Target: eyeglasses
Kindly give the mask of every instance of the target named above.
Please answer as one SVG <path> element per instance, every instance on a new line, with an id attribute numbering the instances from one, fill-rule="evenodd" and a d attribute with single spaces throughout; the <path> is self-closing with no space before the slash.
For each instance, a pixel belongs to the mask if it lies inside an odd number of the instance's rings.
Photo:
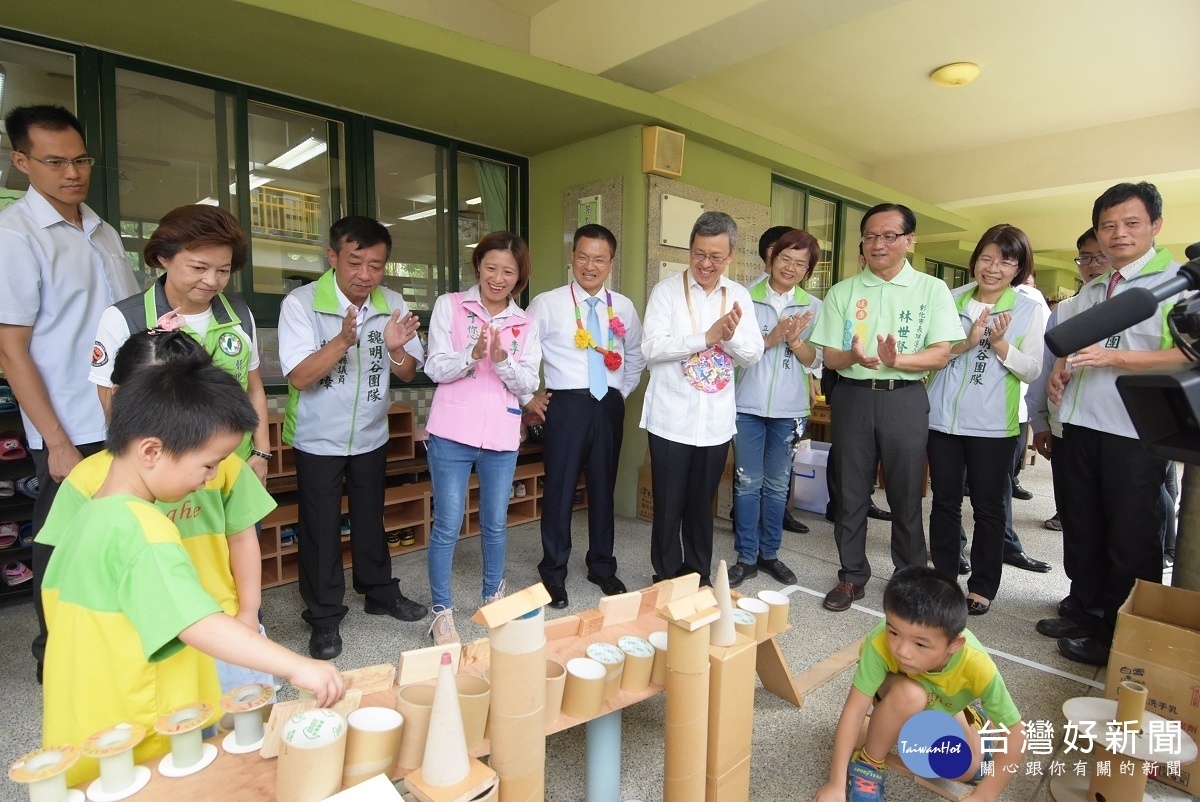
<path id="1" fill-rule="evenodd" d="M 1017 269 L 1020 265 L 1016 262 L 1011 260 L 1002 260 L 998 261 L 988 256 L 977 258 L 976 263 L 976 267 L 990 267 L 998 264 L 1002 269 L 1013 270 Z"/>
<path id="2" fill-rule="evenodd" d="M 800 271 L 804 271 L 808 270 L 809 266 L 808 262 L 801 260 L 795 260 L 787 256 L 780 255 L 774 260 L 781 266 L 785 268 L 794 268 Z"/>
<path id="3" fill-rule="evenodd" d="M 693 262 L 699 265 L 708 262 L 714 266 L 718 266 L 728 260 L 732 254 L 706 254 L 699 252 L 690 252 L 690 256 Z"/>
<path id="4" fill-rule="evenodd" d="M 31 155 L 24 151 L 18 151 L 27 157 L 44 165 L 53 170 L 58 171 L 65 170 L 68 165 L 73 165 L 78 168 L 91 167 L 97 160 L 93 157 L 81 157 L 69 159 L 54 157 L 47 159 L 40 159 Z"/>
<path id="5" fill-rule="evenodd" d="M 869 234 L 861 237 L 861 243 L 868 246 L 874 245 L 876 241 L 881 240 L 886 244 L 892 244 L 901 238 L 907 236 L 907 233 L 900 233 L 889 232 L 881 234 Z"/>
<path id="6" fill-rule="evenodd" d="M 1107 263 L 1110 261 L 1106 254 L 1099 254 L 1095 255 L 1081 255 L 1072 260 L 1076 265 L 1081 267 L 1090 263 L 1101 264 Z"/>
<path id="7" fill-rule="evenodd" d="M 590 263 L 594 268 L 602 269 L 610 264 L 612 260 L 610 257 L 595 257 L 590 259 L 585 255 L 579 254 L 574 257 L 574 262 L 580 266 L 584 266 Z"/>

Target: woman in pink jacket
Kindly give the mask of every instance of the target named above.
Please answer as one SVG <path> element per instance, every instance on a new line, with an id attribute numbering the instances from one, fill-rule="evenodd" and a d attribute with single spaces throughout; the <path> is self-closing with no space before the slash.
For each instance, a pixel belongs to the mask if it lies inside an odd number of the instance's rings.
<path id="1" fill-rule="evenodd" d="M 429 328 L 428 355 L 424 370 L 437 385 L 428 420 L 428 457 L 433 488 L 433 522 L 427 559 L 434 612 L 430 632 L 437 645 L 459 640 L 453 618 L 450 581 L 454 549 L 463 525 L 464 508 L 472 467 L 479 478 L 479 513 L 483 566 L 482 598 L 485 604 L 502 596 L 508 505 L 520 439 L 520 395 L 533 393 L 539 385 L 541 346 L 535 322 L 512 300 L 527 286 L 531 268 L 528 246 L 521 238 L 507 231 L 488 234 L 474 250 L 473 261 L 478 283 L 466 291 L 440 296 L 435 303 Z"/>

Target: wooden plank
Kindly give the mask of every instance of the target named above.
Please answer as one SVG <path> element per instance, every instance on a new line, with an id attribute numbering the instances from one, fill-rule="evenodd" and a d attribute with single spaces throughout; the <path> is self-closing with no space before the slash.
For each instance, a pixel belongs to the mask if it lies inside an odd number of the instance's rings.
<path id="1" fill-rule="evenodd" d="M 803 707 L 803 696 L 797 688 L 788 668 L 786 661 L 775 639 L 770 637 L 759 644 L 756 657 L 756 669 L 764 688 L 800 709 Z"/>
<path id="2" fill-rule="evenodd" d="M 447 802 L 451 800 L 472 800 L 494 786 L 497 781 L 496 772 L 478 760 L 471 759 L 470 770 L 466 778 L 456 785 L 448 787 L 433 787 L 423 780 L 420 769 L 416 769 L 406 777 L 406 790 L 420 802 Z"/>
<path id="3" fill-rule="evenodd" d="M 402 652 L 399 658 L 397 684 L 401 686 L 436 679 L 438 675 L 442 654 L 450 653 L 454 670 L 457 673 L 460 662 L 462 643 L 455 642 L 439 646 L 435 645 Z"/>
<path id="4" fill-rule="evenodd" d="M 289 718 L 303 711 L 316 708 L 317 704 L 316 698 L 303 698 L 275 704 L 272 709 L 270 717 L 266 725 L 263 743 L 258 753 L 264 758 L 274 758 L 278 756 L 283 725 Z M 345 717 L 359 708 L 363 695 L 361 690 L 349 689 L 341 701 L 330 708 Z"/>
<path id="5" fill-rule="evenodd" d="M 471 620 L 490 629 L 520 617 L 549 603 L 551 598 L 543 584 L 540 582 L 479 608 Z"/>
<path id="6" fill-rule="evenodd" d="M 607 627 L 632 621 L 638 617 L 643 594 L 637 592 L 621 594 L 600 598 L 598 608 L 604 619 L 603 626 Z"/>
<path id="7" fill-rule="evenodd" d="M 382 664 L 341 672 L 347 690 L 356 689 L 365 694 L 386 690 L 394 685 L 397 670 L 396 666 L 389 664 Z"/>
<path id="8" fill-rule="evenodd" d="M 603 616 L 598 610 L 593 609 L 582 611 L 576 615 L 579 623 L 577 633 L 580 636 L 588 636 L 600 632 L 603 627 Z"/>
<path id="9" fill-rule="evenodd" d="M 831 679 L 857 663 L 864 637 L 847 646 L 824 659 L 811 668 L 795 676 L 793 681 L 798 693 L 802 696 L 809 694 Z"/>
<path id="10" fill-rule="evenodd" d="M 571 614 L 545 622 L 545 635 L 548 641 L 576 635 L 579 629 L 579 619 L 578 615 Z"/>
<path id="11" fill-rule="evenodd" d="M 711 588 L 706 587 L 690 595 L 673 600 L 659 609 L 659 616 L 674 622 L 689 622 L 699 613 L 717 607 L 716 600 Z M 703 624 L 697 624 L 689 628 L 693 630 Z M 716 614 L 719 618 L 719 609 Z"/>
<path id="12" fill-rule="evenodd" d="M 972 789 L 969 785 L 955 781 L 938 778 L 929 779 L 913 774 L 904 764 L 902 759 L 897 754 L 889 753 L 885 760 L 888 769 L 910 777 L 919 785 L 952 802 L 959 802 L 968 797 Z"/>

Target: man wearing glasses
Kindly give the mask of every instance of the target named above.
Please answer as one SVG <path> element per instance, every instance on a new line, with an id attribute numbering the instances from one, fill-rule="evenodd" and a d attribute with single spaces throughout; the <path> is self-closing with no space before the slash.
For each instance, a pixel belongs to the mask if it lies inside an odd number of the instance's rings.
<path id="1" fill-rule="evenodd" d="M 545 477 L 541 523 L 543 554 L 538 570 L 551 598 L 550 607 L 560 609 L 569 605 L 565 583 L 571 549 L 571 521 L 578 476 L 584 472 L 588 497 L 589 548 L 586 555 L 587 579 L 600 587 L 605 596 L 626 593 L 626 587 L 616 575 L 617 565 L 614 556 L 614 488 L 622 441 L 626 398 L 638 385 L 645 363 L 641 351 L 642 327 L 634 305 L 627 297 L 605 287 L 616 257 L 616 238 L 607 227 L 591 223 L 575 231 L 571 259 L 573 282 L 535 297 L 528 307 L 528 314 L 536 320 L 541 336 L 545 389 L 525 401 L 526 409 L 544 421 L 544 451 Z"/>
<path id="2" fill-rule="evenodd" d="M 724 276 L 737 244 L 737 225 L 728 214 L 707 211 L 698 218 L 689 237 L 689 268 L 656 284 L 646 306 L 643 351 L 650 373 L 640 425 L 648 432 L 654 502 L 651 555 L 655 581 L 697 572 L 703 585 L 710 585 L 713 527 L 712 505 L 736 428 L 734 366 L 750 367 L 762 357 L 764 347 L 748 290 Z"/>
<path id="3" fill-rule="evenodd" d="M 832 471 L 837 514 L 833 525 L 841 563 L 838 583 L 824 598 L 825 608 L 841 612 L 862 597 L 872 572 L 866 555 L 866 522 L 877 457 L 881 462 L 892 519 L 891 554 L 895 569 L 927 564 L 921 502 L 924 483 L 929 404 L 923 381 L 928 373 L 947 365 L 951 344 L 965 337 L 949 288 L 940 279 L 915 271 L 905 256 L 914 243 L 915 215 L 905 206 L 888 203 L 868 209 L 859 225 L 867 269 L 834 285 L 827 295 L 811 343 L 824 346 L 825 366 L 840 373 L 831 397 L 832 439 L 839 453 Z"/>
<path id="4" fill-rule="evenodd" d="M 40 530 L 61 481 L 81 459 L 102 449 L 106 431 L 104 415 L 88 375 L 95 333 L 102 313 L 109 305 L 138 291 L 120 236 L 85 204 L 94 159 L 88 156 L 80 121 L 64 107 L 41 105 L 15 108 L 5 118 L 13 165 L 30 180 L 27 194 L 0 213 L 0 364 L 21 409 L 26 436 L 36 471 L 38 493 L 33 512 L 33 532 Z M 53 549 L 33 544 L 34 596 L 40 631 L 33 645 L 40 680 L 46 633 L 39 591 L 41 576 Z"/>

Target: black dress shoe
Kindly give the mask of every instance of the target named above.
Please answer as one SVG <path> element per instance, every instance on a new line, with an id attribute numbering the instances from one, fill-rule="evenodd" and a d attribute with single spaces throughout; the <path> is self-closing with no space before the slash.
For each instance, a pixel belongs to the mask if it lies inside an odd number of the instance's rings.
<path id="1" fill-rule="evenodd" d="M 1089 638 L 1093 634 L 1092 630 L 1079 624 L 1070 618 L 1060 617 L 1039 620 L 1036 625 L 1036 629 L 1039 633 L 1048 637 L 1059 639 L 1076 639 Z"/>
<path id="2" fill-rule="evenodd" d="M 835 509 L 834 505 L 831 501 L 827 506 L 826 510 L 825 515 L 826 520 L 832 523 L 836 522 L 835 521 Z"/>
<path id="3" fill-rule="evenodd" d="M 796 533 L 805 534 L 811 531 L 809 527 L 794 517 L 790 510 L 785 513 L 782 525 L 784 530 Z"/>
<path id="4" fill-rule="evenodd" d="M 740 586 L 745 580 L 757 576 L 759 567 L 738 561 L 732 566 L 728 568 L 728 576 L 730 589 Z"/>
<path id="5" fill-rule="evenodd" d="M 892 520 L 892 513 L 889 511 L 881 509 L 872 502 L 869 504 L 867 514 L 868 518 L 885 521 L 889 521 Z"/>
<path id="6" fill-rule="evenodd" d="M 768 559 L 760 558 L 757 563 L 757 567 L 763 570 L 784 585 L 791 585 L 797 583 L 797 579 L 794 573 L 778 558 L 769 560 Z"/>
<path id="7" fill-rule="evenodd" d="M 598 577 L 590 573 L 586 576 L 588 581 L 599 586 L 603 594 L 607 596 L 623 594 L 627 592 L 626 586 L 616 576 L 602 577 Z"/>
<path id="8" fill-rule="evenodd" d="M 958 571 L 959 575 L 966 575 L 970 574 L 972 569 L 969 560 L 960 551 L 960 555 L 958 563 Z"/>
<path id="9" fill-rule="evenodd" d="M 331 660 L 337 657 L 342 652 L 342 641 L 337 625 L 314 628 L 310 636 L 309 651 L 312 658 L 320 660 Z"/>
<path id="10" fill-rule="evenodd" d="M 427 614 L 427 608 L 423 605 L 406 598 L 402 594 L 388 604 L 376 604 L 368 598 L 364 606 L 364 612 L 373 615 L 389 615 L 401 621 L 413 622 L 422 620 Z"/>
<path id="11" fill-rule="evenodd" d="M 1051 571 L 1052 567 L 1049 563 L 1034 559 L 1030 557 L 1022 551 L 1007 555 L 1003 558 L 1005 563 L 1020 569 L 1040 573 L 1046 573 Z"/>
<path id="12" fill-rule="evenodd" d="M 1097 666 L 1103 666 L 1107 664 L 1110 651 L 1110 645 L 1095 637 L 1091 637 L 1079 639 L 1063 637 L 1058 640 L 1058 649 L 1063 656 L 1074 661 Z"/>
<path id="13" fill-rule="evenodd" d="M 1024 488 L 1017 479 L 1013 479 L 1012 484 L 1012 497 L 1021 500 L 1031 500 L 1033 497 L 1033 493 Z"/>
<path id="14" fill-rule="evenodd" d="M 544 584 L 551 598 L 549 606 L 554 609 L 564 609 L 569 605 L 567 592 L 564 586 L 560 585 Z"/>

